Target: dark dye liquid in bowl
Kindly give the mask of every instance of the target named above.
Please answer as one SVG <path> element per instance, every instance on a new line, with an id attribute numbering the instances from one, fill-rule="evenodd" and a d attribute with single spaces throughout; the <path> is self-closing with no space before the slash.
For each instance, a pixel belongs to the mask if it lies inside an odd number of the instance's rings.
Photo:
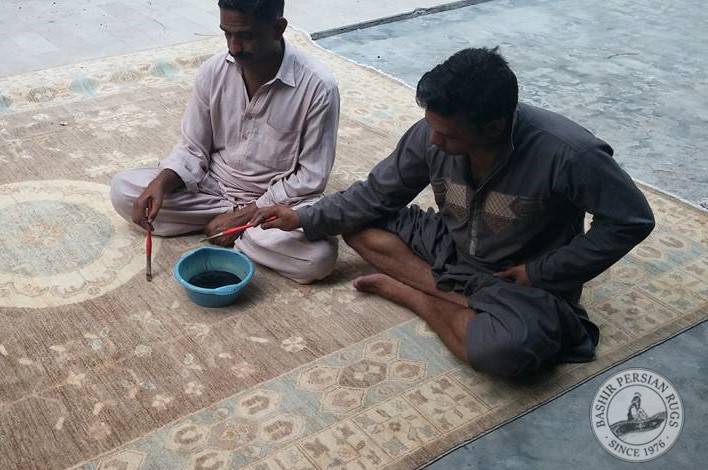
<path id="1" fill-rule="evenodd" d="M 207 271 L 192 277 L 188 282 L 193 285 L 202 288 L 213 289 L 229 285 L 237 284 L 241 282 L 241 278 L 231 272 L 221 271 Z"/>

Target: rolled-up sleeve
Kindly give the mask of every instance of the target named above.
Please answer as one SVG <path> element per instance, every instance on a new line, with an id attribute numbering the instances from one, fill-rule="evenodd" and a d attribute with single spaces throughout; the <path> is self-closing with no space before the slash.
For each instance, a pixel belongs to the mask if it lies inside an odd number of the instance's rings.
<path id="1" fill-rule="evenodd" d="M 338 90 L 336 85 L 323 85 L 313 100 L 306 116 L 302 134 L 300 151 L 295 169 L 292 173 L 272 184 L 262 196 L 257 199 L 256 204 L 259 208 L 279 204 L 294 205 L 303 200 L 322 194 L 327 184 L 334 163 L 339 119 L 340 99 Z"/>
<path id="2" fill-rule="evenodd" d="M 188 191 L 197 193 L 197 185 L 203 178 L 208 170 L 213 138 L 213 133 L 210 108 L 210 85 L 211 81 L 210 60 L 200 67 L 189 103 L 183 117 L 181 128 L 181 139 L 168 156 L 160 162 L 159 169 L 171 169 L 182 179 Z"/>

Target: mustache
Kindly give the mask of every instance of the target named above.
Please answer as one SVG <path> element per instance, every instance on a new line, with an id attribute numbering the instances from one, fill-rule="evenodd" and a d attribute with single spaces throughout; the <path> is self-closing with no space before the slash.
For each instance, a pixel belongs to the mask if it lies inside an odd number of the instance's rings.
<path id="1" fill-rule="evenodd" d="M 245 60 L 246 60 L 252 57 L 251 56 L 249 53 L 245 53 L 243 52 L 234 54 L 234 53 L 229 52 L 229 53 L 234 59 Z"/>

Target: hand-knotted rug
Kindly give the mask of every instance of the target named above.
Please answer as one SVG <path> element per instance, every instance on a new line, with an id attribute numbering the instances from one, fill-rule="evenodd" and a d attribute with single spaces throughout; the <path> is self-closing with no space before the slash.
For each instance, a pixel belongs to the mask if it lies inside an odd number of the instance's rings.
<path id="1" fill-rule="evenodd" d="M 1 468 L 204 469 L 414 468 L 468 438 L 474 437 L 535 407 L 617 363 L 707 318 L 708 314 L 708 214 L 674 198 L 643 186 L 659 222 L 652 236 L 586 288 L 584 303 L 603 333 L 596 362 L 563 366 L 534 380 L 513 383 L 480 374 L 454 359 L 432 332 L 411 313 L 384 300 L 353 291 L 350 280 L 368 268 L 344 245 L 335 273 L 326 282 L 300 287 L 262 268 L 236 306 L 205 310 L 190 303 L 171 275 L 172 265 L 183 252 L 198 245 L 196 236 L 155 241 L 152 284 L 145 281 L 143 235 L 113 213 L 108 196 L 110 177 L 120 170 L 155 164 L 177 142 L 180 120 L 199 63 L 225 47 L 221 38 L 213 39 L 0 79 L 0 450 Z M 314 46 L 305 35 L 290 30 L 289 40 L 325 62 L 340 80 L 342 109 L 337 162 L 328 190 L 341 190 L 360 178 L 393 148 L 402 132 L 423 114 L 414 101 L 412 90 L 397 81 Z"/>

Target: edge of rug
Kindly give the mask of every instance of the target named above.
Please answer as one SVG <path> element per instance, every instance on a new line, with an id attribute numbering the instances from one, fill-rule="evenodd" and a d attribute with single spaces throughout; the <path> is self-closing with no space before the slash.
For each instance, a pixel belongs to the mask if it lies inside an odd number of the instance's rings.
<path id="1" fill-rule="evenodd" d="M 373 66 L 361 63 L 340 54 L 324 47 L 319 44 L 312 38 L 312 34 L 296 26 L 288 25 L 295 31 L 305 36 L 311 45 L 318 49 L 349 63 L 375 72 L 392 81 L 402 85 L 414 92 L 416 88 L 401 79 Z M 640 185 L 651 189 L 655 191 L 701 211 L 703 213 L 708 214 L 708 209 L 705 208 L 678 195 L 641 180 L 632 177 L 632 180 Z"/>
<path id="2" fill-rule="evenodd" d="M 527 410 L 513 417 L 499 423 L 477 435 L 454 446 L 424 464 L 421 465 L 416 469 L 421 470 L 431 465 L 457 450 L 480 439 L 502 427 L 515 421 L 567 394 L 608 371 L 613 368 L 619 366 L 652 349 L 663 344 L 680 335 L 707 322 L 708 318 L 703 318 L 688 326 L 673 333 L 662 339 L 636 351 L 625 358 L 614 362 L 608 366 L 590 375 L 553 396 L 536 404 Z"/>
<path id="3" fill-rule="evenodd" d="M 208 405 L 164 423 L 164 424 L 111 449 L 105 451 L 87 458 L 68 467 L 70 469 L 77 469 L 93 461 L 109 455 L 156 432 L 173 425 L 178 422 L 186 419 L 213 407 L 217 407 L 221 404 L 231 399 L 233 396 L 250 389 L 251 387 L 245 389 L 234 393 L 219 400 L 213 402 Z M 300 365 L 271 378 L 258 383 L 257 386 L 261 387 L 295 371 L 309 367 L 312 362 L 308 362 Z M 413 317 L 398 324 L 382 330 L 374 336 L 378 336 L 406 324 L 421 321 L 417 316 Z M 368 337 L 348 345 L 343 348 L 333 351 L 318 358 L 320 360 L 334 355 L 340 353 L 342 349 L 369 341 L 372 337 Z"/>
<path id="4" fill-rule="evenodd" d="M 356 66 L 373 71 L 396 83 L 400 84 L 409 89 L 414 91 L 415 88 L 403 80 L 377 68 L 369 65 L 360 63 L 356 61 L 331 50 L 320 45 L 313 39 L 311 34 L 304 30 L 292 25 L 289 25 L 290 28 L 306 37 L 306 38 L 312 46 L 320 50 Z"/>
<path id="5" fill-rule="evenodd" d="M 684 198 L 661 188 L 652 184 L 643 181 L 638 179 L 632 178 L 634 181 L 640 185 L 650 189 L 663 195 L 674 199 L 699 211 L 704 214 L 708 215 L 708 209 L 703 207 Z"/>
<path id="6" fill-rule="evenodd" d="M 77 62 L 55 65 L 48 68 L 39 69 L 0 76 L 0 85 L 11 80 L 15 80 L 21 77 L 36 75 L 39 73 L 65 73 L 71 70 L 80 70 L 106 61 L 119 59 L 122 57 L 133 57 L 137 60 L 140 56 L 155 53 L 164 50 L 169 50 L 195 44 L 212 42 L 220 36 L 216 34 L 191 41 L 183 41 L 167 45 L 149 48 L 142 48 L 137 50 L 110 55 L 90 58 L 86 58 Z"/>

